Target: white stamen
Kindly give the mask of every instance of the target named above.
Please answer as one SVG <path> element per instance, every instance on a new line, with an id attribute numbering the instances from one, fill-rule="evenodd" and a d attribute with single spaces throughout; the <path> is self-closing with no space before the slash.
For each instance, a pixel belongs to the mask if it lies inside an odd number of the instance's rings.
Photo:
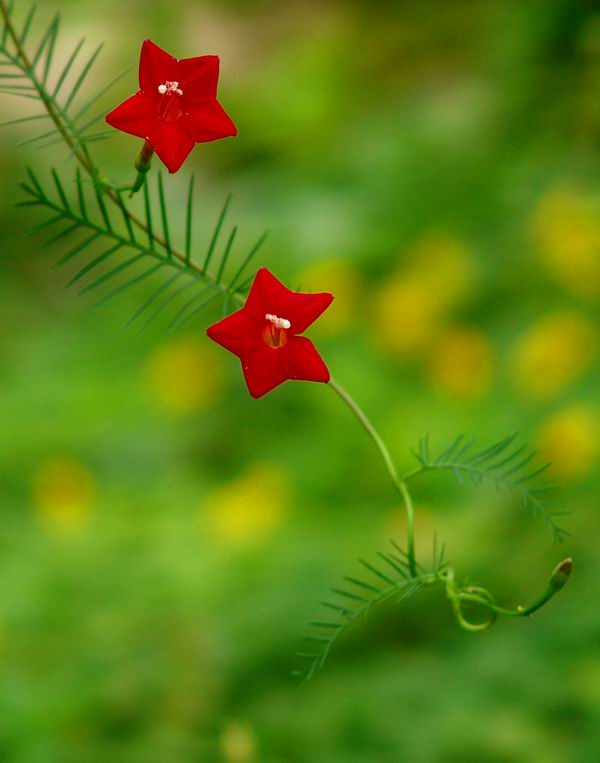
<path id="1" fill-rule="evenodd" d="M 158 90 L 161 95 L 164 95 L 168 93 L 175 93 L 179 95 L 183 95 L 183 91 L 179 87 L 179 81 L 166 81 L 165 83 L 158 86 Z"/>
<path id="2" fill-rule="evenodd" d="M 291 329 L 291 322 L 285 318 L 281 318 L 273 314 L 269 313 L 265 315 L 265 319 L 273 323 L 276 328 L 281 329 Z"/>

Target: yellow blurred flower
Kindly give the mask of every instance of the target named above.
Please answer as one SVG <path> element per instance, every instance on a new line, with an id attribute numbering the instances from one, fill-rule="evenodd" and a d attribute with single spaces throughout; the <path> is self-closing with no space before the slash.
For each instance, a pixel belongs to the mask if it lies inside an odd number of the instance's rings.
<path id="1" fill-rule="evenodd" d="M 385 283 L 374 297 L 373 305 L 374 309 L 373 326 L 375 340 L 389 350 L 403 356 L 413 356 L 429 343 L 436 332 L 440 330 L 443 314 L 438 297 L 427 283 L 418 279 L 398 276 Z"/>
<path id="2" fill-rule="evenodd" d="M 597 410 L 584 404 L 572 404 L 561 409 L 549 417 L 541 426 L 538 437 L 538 446 L 543 459 L 552 463 L 551 469 L 556 478 L 562 480 L 576 480 L 587 475 L 597 459 L 600 448 Z"/>
<path id="3" fill-rule="evenodd" d="M 433 344 L 428 362 L 428 368 L 431 381 L 451 396 L 466 399 L 482 396 L 490 386 L 493 364 L 493 351 L 487 337 L 473 328 L 458 327 L 444 332 Z"/>
<path id="4" fill-rule="evenodd" d="M 556 190 L 543 195 L 534 211 L 531 224 L 535 247 L 539 256 L 551 274 L 563 285 L 585 296 L 600 295 L 600 219 L 598 213 L 584 196 L 575 192 L 566 190 Z"/>
<path id="5" fill-rule="evenodd" d="M 345 331 L 357 315 L 357 307 L 361 290 L 361 279 L 356 267 L 340 260 L 330 260 L 317 263 L 309 267 L 300 274 L 299 282 L 303 291 L 327 291 L 333 293 L 335 298 L 330 307 L 311 328 L 311 332 L 318 336 L 333 336 Z"/>
<path id="6" fill-rule="evenodd" d="M 598 338 L 595 325 L 576 312 L 562 312 L 547 315 L 538 320 L 519 340 L 513 351 L 511 360 L 512 372 L 515 383 L 522 393 L 532 398 L 540 399 L 549 398 L 562 392 L 569 384 L 587 371 L 592 363 L 596 354 Z"/>
<path id="7" fill-rule="evenodd" d="M 256 735 L 252 726 L 248 722 L 230 721 L 225 725 L 221 735 L 220 744 L 225 763 L 252 763 L 257 760 L 256 756 L 257 752 L 257 744 Z"/>
<path id="8" fill-rule="evenodd" d="M 254 543 L 263 541 L 272 535 L 280 525 L 289 507 L 290 500 L 288 479 L 284 471 L 275 464 L 265 463 L 256 463 L 245 472 L 229 483 L 218 488 L 208 497 L 206 504 L 212 525 L 218 536 L 228 541 L 247 543 Z"/>
<path id="9" fill-rule="evenodd" d="M 439 233 L 432 233 L 414 244 L 411 250 L 407 251 L 407 262 L 414 275 L 418 276 L 428 283 L 431 289 L 437 293 L 439 302 L 449 309 L 463 302 L 471 294 L 476 278 L 476 270 L 474 261 L 467 247 L 461 242 L 447 235 Z"/>
<path id="10" fill-rule="evenodd" d="M 474 264 L 467 250 L 461 243 L 440 235 L 430 235 L 413 246 L 407 255 L 407 264 L 383 284 L 373 299 L 373 322 L 374 336 L 385 348 L 402 355 L 415 355 L 421 352 L 442 328 L 452 310 L 469 295 L 474 279 Z"/>
<path id="11" fill-rule="evenodd" d="M 96 491 L 95 481 L 91 473 L 81 464 L 66 458 L 56 457 L 43 463 L 34 475 L 33 486 L 33 495 L 36 508 L 43 517 L 58 528 L 68 530 L 79 527 L 86 521 L 89 515 Z"/>
<path id="12" fill-rule="evenodd" d="M 223 362 L 221 356 L 204 337 L 184 337 L 171 340 L 163 345 L 148 359 L 144 371 L 144 380 L 152 396 L 167 410 L 174 413 L 187 413 L 206 408 L 217 398 L 222 388 L 223 380 Z"/>

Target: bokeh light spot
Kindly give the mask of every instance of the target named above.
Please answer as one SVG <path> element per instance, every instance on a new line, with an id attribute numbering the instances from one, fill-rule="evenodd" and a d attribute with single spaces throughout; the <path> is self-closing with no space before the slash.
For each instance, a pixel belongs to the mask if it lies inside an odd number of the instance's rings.
<path id="1" fill-rule="evenodd" d="M 257 746 L 256 735 L 252 726 L 248 722 L 234 721 L 228 721 L 224 727 L 221 735 L 220 744 L 225 763 L 252 763 L 257 760 Z"/>
<path id="2" fill-rule="evenodd" d="M 475 275 L 474 263 L 467 249 L 459 242 L 449 237 L 438 234 L 432 234 L 415 244 L 407 254 L 406 264 L 398 272 L 387 279 L 373 297 L 372 329 L 374 341 L 385 349 L 403 356 L 419 355 L 443 328 L 454 308 L 463 303 L 471 292 Z"/>
<path id="3" fill-rule="evenodd" d="M 34 475 L 33 490 L 35 506 L 42 517 L 58 528 L 68 530 L 75 529 L 84 524 L 90 513 L 96 490 L 95 478 L 82 464 L 64 457 L 54 457 L 42 464 Z"/>
<path id="4" fill-rule="evenodd" d="M 559 410 L 550 416 L 541 426 L 538 437 L 538 445 L 542 459 L 551 462 L 552 475 L 561 480 L 575 480 L 585 477 L 596 462 L 599 451 L 599 429 L 598 412 L 591 406 L 574 403 Z"/>
<path id="5" fill-rule="evenodd" d="M 236 543 L 265 543 L 280 526 L 289 508 L 290 500 L 290 491 L 287 475 L 278 465 L 264 462 L 254 464 L 246 471 L 227 484 L 217 488 L 207 499 L 206 504 L 214 531 L 218 536 L 224 540 Z"/>
<path id="6" fill-rule="evenodd" d="M 598 214 L 586 197 L 573 191 L 565 190 L 554 190 L 543 196 L 534 210 L 531 224 L 534 243 L 539 257 L 551 275 L 564 286 L 584 296 L 600 295 L 600 226 Z"/>
<path id="7" fill-rule="evenodd" d="M 598 337 L 595 325 L 576 312 L 562 312 L 547 315 L 539 319 L 518 341 L 513 351 L 511 361 L 512 376 L 517 387 L 525 396 L 536 399 L 545 399 L 558 395 L 573 381 L 585 373 L 591 365 L 596 355 Z"/>
<path id="8" fill-rule="evenodd" d="M 220 353 L 216 352 L 203 337 L 184 337 L 174 339 L 162 345 L 149 358 L 144 369 L 144 381 L 152 397 L 166 410 L 175 414 L 186 414 L 207 408 L 219 397 L 223 384 L 223 361 Z"/>
<path id="9" fill-rule="evenodd" d="M 488 390 L 491 383 L 494 357 L 490 342 L 484 334 L 474 329 L 465 327 L 456 327 L 443 332 L 436 340 L 431 349 L 431 355 L 428 361 L 428 370 L 431 382 L 452 397 L 468 399 L 480 397 Z"/>

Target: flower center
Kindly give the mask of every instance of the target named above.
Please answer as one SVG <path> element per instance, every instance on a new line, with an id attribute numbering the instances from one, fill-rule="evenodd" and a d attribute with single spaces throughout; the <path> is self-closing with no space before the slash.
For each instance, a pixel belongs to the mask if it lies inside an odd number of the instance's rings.
<path id="1" fill-rule="evenodd" d="M 158 92 L 162 95 L 173 93 L 175 93 L 181 96 L 183 93 L 182 89 L 179 88 L 179 81 L 166 81 L 165 83 L 158 86 Z"/>
<path id="2" fill-rule="evenodd" d="M 269 313 L 265 315 L 265 319 L 273 324 L 276 328 L 281 329 L 288 329 L 292 327 L 290 321 L 284 318 L 281 318 L 275 315 Z"/>
<path id="3" fill-rule="evenodd" d="M 179 86 L 179 81 L 166 81 L 165 83 L 158 85 L 158 93 L 162 96 L 158 110 L 158 115 L 160 119 L 170 122 L 175 121 L 181 117 L 183 113 L 180 97 L 183 96 L 183 91 Z"/>
<path id="4" fill-rule="evenodd" d="M 287 332 L 291 327 L 291 323 L 289 320 L 267 312 L 265 316 L 266 325 L 263 331 L 263 339 L 268 346 L 275 348 L 279 348 L 286 344 L 287 340 Z"/>

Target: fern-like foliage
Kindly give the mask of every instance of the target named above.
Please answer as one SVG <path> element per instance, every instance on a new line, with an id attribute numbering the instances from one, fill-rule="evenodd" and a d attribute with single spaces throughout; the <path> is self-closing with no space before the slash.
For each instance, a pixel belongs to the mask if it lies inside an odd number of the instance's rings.
<path id="1" fill-rule="evenodd" d="M 158 174 L 157 191 L 153 198 L 147 183 L 144 188 L 144 219 L 140 219 L 129 207 L 130 201 L 117 191 L 117 208 L 111 213 L 102 188 L 84 182 L 79 168 L 70 184 L 74 193 L 70 193 L 56 170 L 52 170 L 52 189 L 32 169 L 28 169 L 28 181 L 21 185 L 28 197 L 19 206 L 39 206 L 50 215 L 30 230 L 31 234 L 52 233 L 45 243 L 49 245 L 63 239 L 69 242 L 69 250 L 58 260 L 57 267 L 78 263 L 78 268 L 68 282 L 68 286 L 78 286 L 80 295 L 102 288 L 103 292 L 99 304 L 104 304 L 146 280 L 154 281 L 154 288 L 130 317 L 126 326 L 138 321 L 141 328 L 170 308 L 173 313 L 167 328 L 173 331 L 216 300 L 221 299 L 224 314 L 232 302 L 241 301 L 249 280 L 244 280 L 245 270 L 263 242 L 264 236 L 235 264 L 231 257 L 237 229 L 233 226 L 223 246 L 220 240 L 230 202 L 230 196 L 225 202 L 207 246 L 198 261 L 192 254 L 194 210 L 193 195 L 193 175 L 188 190 L 184 248 L 182 253 L 174 246 L 162 176 Z"/>
<path id="2" fill-rule="evenodd" d="M 104 139 L 112 133 L 108 130 L 98 130 L 97 125 L 104 118 L 104 112 L 92 113 L 101 98 L 128 70 L 111 79 L 91 97 L 82 98 L 83 87 L 102 50 L 102 44 L 90 49 L 86 47 L 85 39 L 80 39 L 70 52 L 63 65 L 56 65 L 56 52 L 61 46 L 60 36 L 61 18 L 57 13 L 43 30 L 35 32 L 37 5 L 33 4 L 16 18 L 15 3 L 2 0 L 0 7 L 2 26 L 0 30 L 0 93 L 38 102 L 43 110 L 3 123 L 10 124 L 33 122 L 47 123 L 38 133 L 21 141 L 20 145 L 31 143 L 43 148 L 63 141 L 77 155 L 88 170 L 93 170 L 93 164 L 89 151 L 88 144 Z"/>
<path id="3" fill-rule="evenodd" d="M 367 574 L 363 577 L 344 576 L 344 588 L 332 588 L 333 598 L 320 603 L 327 614 L 321 619 L 310 622 L 311 631 L 305 638 L 307 648 L 295 654 L 300 667 L 292 671 L 292 675 L 302 681 L 311 680 L 323 666 L 333 647 L 341 636 L 357 621 L 368 616 L 369 612 L 376 606 L 392 599 L 398 605 L 429 582 L 434 581 L 447 565 L 444 556 L 444 545 L 439 548 L 434 538 L 433 568 L 430 573 L 417 564 L 417 576 L 411 576 L 407 554 L 395 541 L 391 541 L 391 548 L 385 552 L 377 552 L 378 562 L 369 562 L 363 559 L 357 560 Z"/>
<path id="4" fill-rule="evenodd" d="M 326 609 L 335 613 L 335 617 L 316 620 L 311 623 L 312 631 L 306 638 L 310 646 L 296 655 L 303 667 L 294 671 L 294 675 L 304 680 L 310 679 L 320 670 L 338 639 L 356 621 L 370 612 L 373 607 L 394 598 L 399 602 L 425 586 L 439 584 L 445 587 L 461 626 L 471 630 L 480 630 L 492 624 L 496 615 L 483 624 L 468 624 L 461 612 L 459 600 L 462 589 L 455 583 L 455 574 L 445 559 L 445 546 L 438 547 L 437 536 L 434 535 L 432 570 L 426 571 L 415 559 L 411 570 L 409 554 L 392 541 L 392 549 L 378 554 L 379 560 L 377 564 L 359 560 L 363 568 L 369 573 L 368 577 L 345 577 L 345 588 L 334 588 L 335 599 L 321 602 Z M 543 496 L 555 486 L 536 484 L 536 480 L 550 465 L 530 466 L 537 453 L 525 445 L 515 446 L 516 435 L 504 438 L 483 449 L 475 448 L 476 440 L 461 435 L 437 455 L 432 454 L 428 435 L 420 439 L 418 450 L 413 452 L 419 463 L 418 468 L 404 475 L 400 483 L 404 485 L 416 476 L 431 470 L 450 470 L 461 485 L 467 480 L 476 485 L 487 479 L 492 481 L 499 490 L 503 488 L 520 497 L 534 512 L 542 515 L 554 534 L 556 540 L 561 540 L 570 533 L 556 525 L 555 518 L 562 513 L 548 511 Z M 477 587 L 478 594 L 493 603 L 490 594 Z M 498 610 L 504 614 L 520 616 L 520 611 Z M 464 590 L 471 597 L 474 590 Z"/>
<path id="5" fill-rule="evenodd" d="M 504 488 L 511 494 L 520 497 L 524 504 L 532 509 L 535 515 L 541 515 L 551 530 L 556 541 L 564 540 L 570 533 L 556 524 L 555 518 L 565 514 L 549 510 L 544 496 L 554 489 L 554 485 L 538 485 L 535 480 L 551 465 L 548 463 L 534 467 L 530 466 L 538 453 L 525 444 L 515 447 L 516 434 L 502 439 L 483 449 L 476 449 L 476 439 L 461 434 L 446 448 L 436 455 L 432 454 L 428 435 L 419 440 L 418 450 L 413 452 L 420 465 L 418 469 L 406 475 L 404 479 L 408 480 L 424 472 L 434 470 L 446 470 L 451 472 L 459 483 L 464 484 L 467 480 L 476 486 L 484 480 L 491 480 L 498 490 Z"/>

